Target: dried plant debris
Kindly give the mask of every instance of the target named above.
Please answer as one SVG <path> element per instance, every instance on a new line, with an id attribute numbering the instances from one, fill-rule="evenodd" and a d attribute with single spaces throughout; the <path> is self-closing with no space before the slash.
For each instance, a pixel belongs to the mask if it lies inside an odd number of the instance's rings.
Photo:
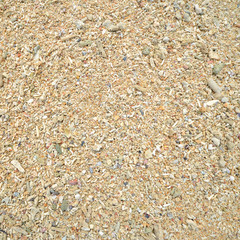
<path id="1" fill-rule="evenodd" d="M 75 0 L 21 1 L 5 0 L 0 2 L 0 210 L 0 239 L 136 239 L 140 240 L 187 239 L 239 239 L 240 134 L 239 65 L 239 1 L 193 1 L 179 0 L 159 1 L 155 0 L 115 1 L 83 1 Z"/>

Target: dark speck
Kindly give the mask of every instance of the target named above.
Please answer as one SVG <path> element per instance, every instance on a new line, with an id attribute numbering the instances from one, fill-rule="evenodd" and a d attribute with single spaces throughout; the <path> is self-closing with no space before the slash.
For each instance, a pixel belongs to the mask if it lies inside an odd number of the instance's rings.
<path id="1" fill-rule="evenodd" d="M 148 217 L 149 219 L 150 215 L 146 213 L 144 214 L 147 219 Z"/>
<path id="2" fill-rule="evenodd" d="M 81 143 L 81 145 L 82 147 L 85 143 L 83 140 Z"/>
<path id="3" fill-rule="evenodd" d="M 125 62 L 127 59 L 126 55 L 123 59 Z"/>
<path id="4" fill-rule="evenodd" d="M 128 184 L 128 182 L 124 182 L 124 185 L 127 186 Z"/>

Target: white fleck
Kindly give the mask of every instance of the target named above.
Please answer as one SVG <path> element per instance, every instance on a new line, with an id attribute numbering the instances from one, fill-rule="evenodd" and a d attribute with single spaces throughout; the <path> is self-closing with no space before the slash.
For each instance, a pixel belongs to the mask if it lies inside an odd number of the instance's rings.
<path id="1" fill-rule="evenodd" d="M 234 179 L 234 176 L 230 176 L 229 180 L 230 178 L 230 181 L 234 181 L 235 177 Z"/>
<path id="2" fill-rule="evenodd" d="M 13 166 L 17 168 L 20 172 L 24 173 L 25 171 L 22 167 L 20 163 L 16 160 L 12 160 L 11 163 Z"/>

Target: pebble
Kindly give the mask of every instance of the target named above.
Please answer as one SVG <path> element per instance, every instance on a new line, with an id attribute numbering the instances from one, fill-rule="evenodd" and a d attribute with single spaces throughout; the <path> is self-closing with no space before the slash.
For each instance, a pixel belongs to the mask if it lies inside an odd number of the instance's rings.
<path id="1" fill-rule="evenodd" d="M 183 115 L 186 115 L 188 111 L 186 111 L 188 110 L 184 108 L 183 111 Z"/>
<path id="2" fill-rule="evenodd" d="M 164 239 L 163 234 L 163 230 L 160 224 L 155 224 L 153 228 L 153 232 L 156 237 L 156 240 L 163 240 Z"/>
<path id="3" fill-rule="evenodd" d="M 104 21 L 104 23 L 102 25 L 107 28 L 109 28 L 112 24 L 113 23 L 109 20 L 108 20 Z"/>
<path id="4" fill-rule="evenodd" d="M 1 116 L 7 113 L 7 110 L 5 109 L 0 109 L 0 116 Z"/>
<path id="5" fill-rule="evenodd" d="M 208 56 L 209 54 L 209 58 L 212 59 L 219 60 L 220 59 L 219 55 L 215 52 L 216 51 L 210 50 Z"/>
<path id="6" fill-rule="evenodd" d="M 0 88 L 3 87 L 4 83 L 3 80 L 3 76 L 0 72 Z"/>
<path id="7" fill-rule="evenodd" d="M 234 107 L 236 108 L 234 109 L 237 114 L 239 114 L 240 113 L 240 109 L 238 107 Z"/>
<path id="8" fill-rule="evenodd" d="M 189 14 L 188 13 L 184 13 L 183 17 L 186 22 L 190 22 L 191 20 L 191 18 Z"/>
<path id="9" fill-rule="evenodd" d="M 118 25 L 112 25 L 108 27 L 108 31 L 111 32 L 116 32 L 122 30 L 122 28 Z"/>
<path id="10" fill-rule="evenodd" d="M 19 192 L 14 192 L 13 195 L 15 197 L 19 197 L 20 193 L 19 195 Z"/>
<path id="11" fill-rule="evenodd" d="M 80 47 L 90 46 L 92 43 L 92 41 L 88 40 L 84 41 L 80 41 L 79 44 Z"/>
<path id="12" fill-rule="evenodd" d="M 223 97 L 221 100 L 222 103 L 226 103 L 230 100 L 226 97 Z"/>
<path id="13" fill-rule="evenodd" d="M 145 158 L 147 159 L 152 158 L 152 153 L 150 149 L 148 149 L 145 153 Z"/>
<path id="14" fill-rule="evenodd" d="M 171 192 L 172 197 L 175 198 L 179 197 L 181 194 L 181 192 L 178 188 L 174 187 Z"/>
<path id="15" fill-rule="evenodd" d="M 89 21 L 93 21 L 94 20 L 94 16 L 91 14 L 87 14 L 87 18 Z"/>
<path id="16" fill-rule="evenodd" d="M 155 63 L 153 58 L 151 56 L 150 61 L 150 66 L 153 68 L 155 68 Z"/>
<path id="17" fill-rule="evenodd" d="M 164 37 L 163 40 L 164 43 L 168 43 L 170 41 L 169 37 Z"/>
<path id="18" fill-rule="evenodd" d="M 217 138 L 213 137 L 212 139 L 213 143 L 217 146 L 220 146 L 221 141 Z"/>
<path id="19" fill-rule="evenodd" d="M 63 211 L 67 211 L 69 207 L 69 204 L 67 199 L 63 199 L 61 206 L 61 210 Z"/>
<path id="20" fill-rule="evenodd" d="M 202 7 L 201 9 L 197 3 L 194 7 L 195 8 L 196 14 L 201 15 L 203 15 L 203 12 Z"/>
<path id="21" fill-rule="evenodd" d="M 73 186 L 74 185 L 78 185 L 78 179 L 74 179 L 69 181 L 69 185 Z"/>
<path id="22" fill-rule="evenodd" d="M 217 83 L 212 79 L 209 79 L 207 82 L 208 86 L 212 89 L 213 92 L 217 93 L 221 93 L 221 89 Z"/>
<path id="23" fill-rule="evenodd" d="M 159 47 L 159 48 L 156 52 L 156 53 L 161 60 L 164 60 L 166 57 L 168 53 L 166 49 L 164 47 L 160 46 Z"/>
<path id="24" fill-rule="evenodd" d="M 221 70 L 222 70 L 225 65 L 224 63 L 218 63 L 220 64 L 215 64 L 213 68 L 213 74 L 215 75 L 219 74 Z"/>
<path id="25" fill-rule="evenodd" d="M 227 148 L 230 152 L 231 151 L 234 149 L 234 143 L 230 141 L 227 143 Z"/>
<path id="26" fill-rule="evenodd" d="M 234 179 L 234 176 L 231 176 L 229 177 L 230 181 L 234 181 L 235 177 Z"/>
<path id="27" fill-rule="evenodd" d="M 150 48 L 149 47 L 145 47 L 142 51 L 142 54 L 146 56 L 150 54 Z"/>
<path id="28" fill-rule="evenodd" d="M 78 30 L 84 29 L 85 26 L 84 22 L 81 21 L 77 21 L 75 24 Z"/>
<path id="29" fill-rule="evenodd" d="M 58 144 L 56 144 L 55 147 L 58 154 L 61 155 L 63 153 L 60 145 Z"/>
<path id="30" fill-rule="evenodd" d="M 180 12 L 177 12 L 176 14 L 176 18 L 177 20 L 181 20 L 182 18 L 182 16 Z"/>
<path id="31" fill-rule="evenodd" d="M 213 150 L 214 148 L 212 144 L 209 144 L 208 149 L 209 150 Z"/>
<path id="32" fill-rule="evenodd" d="M 147 90 L 147 89 L 143 87 L 138 85 L 134 85 L 133 87 L 138 91 L 143 92 L 141 93 L 145 93 Z"/>
<path id="33" fill-rule="evenodd" d="M 75 197 L 76 200 L 79 200 L 81 196 L 79 195 L 81 194 L 76 194 Z"/>
<path id="34" fill-rule="evenodd" d="M 95 152 L 100 152 L 102 149 L 102 145 L 98 144 L 96 144 L 93 148 L 92 150 Z"/>

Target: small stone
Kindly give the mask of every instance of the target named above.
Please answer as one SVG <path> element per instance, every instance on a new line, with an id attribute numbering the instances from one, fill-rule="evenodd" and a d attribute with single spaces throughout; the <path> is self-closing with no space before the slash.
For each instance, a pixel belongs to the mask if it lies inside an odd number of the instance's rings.
<path id="1" fill-rule="evenodd" d="M 180 12 L 177 12 L 176 14 L 176 18 L 177 20 L 181 20 L 182 18 L 182 16 Z"/>
<path id="2" fill-rule="evenodd" d="M 234 181 L 235 177 L 234 179 L 234 176 L 231 176 L 229 177 L 230 181 Z"/>
<path id="3" fill-rule="evenodd" d="M 108 27 L 108 31 L 111 32 L 116 32 L 121 30 L 122 28 L 118 25 L 112 25 Z"/>
<path id="4" fill-rule="evenodd" d="M 223 158 L 224 157 L 220 157 L 219 164 L 219 165 L 221 168 L 225 167 L 226 163 Z"/>
<path id="5" fill-rule="evenodd" d="M 87 18 L 89 21 L 93 21 L 94 17 L 92 14 L 87 14 Z"/>
<path id="6" fill-rule="evenodd" d="M 203 42 L 199 42 L 198 45 L 202 54 L 208 54 L 209 52 L 208 45 Z"/>
<path id="7" fill-rule="evenodd" d="M 184 90 L 187 90 L 188 88 L 188 83 L 184 81 L 183 80 L 182 85 Z"/>
<path id="8" fill-rule="evenodd" d="M 69 204 L 67 199 L 63 199 L 63 201 L 61 205 L 61 210 L 63 211 L 67 211 L 69 207 Z"/>
<path id="9" fill-rule="evenodd" d="M 187 222 L 190 227 L 191 225 L 191 228 L 196 229 L 197 229 L 197 225 L 193 220 L 187 219 L 186 222 Z"/>
<path id="10" fill-rule="evenodd" d="M 171 192 L 172 197 L 175 198 L 179 197 L 181 194 L 181 193 L 180 189 L 179 189 L 175 187 L 174 187 Z"/>
<path id="11" fill-rule="evenodd" d="M 142 54 L 146 56 L 150 54 L 150 48 L 149 47 L 145 47 L 142 51 Z"/>
<path id="12" fill-rule="evenodd" d="M 154 60 L 151 56 L 150 61 L 150 66 L 153 68 L 155 68 L 155 65 Z"/>
<path id="13" fill-rule="evenodd" d="M 231 151 L 234 149 L 234 143 L 230 141 L 227 143 L 227 148 L 230 152 Z"/>
<path id="14" fill-rule="evenodd" d="M 220 146 L 221 141 L 217 138 L 213 137 L 212 140 L 214 144 L 214 145 L 219 146 Z"/>
<path id="15" fill-rule="evenodd" d="M 78 30 L 84 29 L 85 27 L 85 26 L 84 22 L 80 21 L 77 21 L 75 24 Z"/>
<path id="16" fill-rule="evenodd" d="M 153 228 L 153 232 L 156 237 L 156 240 L 163 240 L 164 239 L 163 234 L 163 230 L 160 224 L 155 224 Z"/>
<path id="17" fill-rule="evenodd" d="M 213 145 L 211 143 L 210 145 L 209 143 L 208 150 L 210 150 L 210 151 L 214 149 Z"/>
<path id="18" fill-rule="evenodd" d="M 43 102 L 46 101 L 46 93 L 44 92 L 39 99 L 41 99 L 39 100 Z"/>
<path id="19" fill-rule="evenodd" d="M 207 82 L 208 86 L 212 89 L 213 92 L 217 93 L 221 93 L 221 89 L 218 85 L 213 79 L 209 79 Z"/>
<path id="20" fill-rule="evenodd" d="M 56 150 L 59 155 L 63 154 L 62 153 L 62 150 L 60 145 L 58 144 L 56 144 L 55 147 Z"/>
<path id="21" fill-rule="evenodd" d="M 164 37 L 163 40 L 164 43 L 168 43 L 170 41 L 169 37 Z"/>
<path id="22" fill-rule="evenodd" d="M 17 17 L 13 17 L 12 19 L 11 17 L 11 21 L 12 23 L 17 21 L 19 19 Z"/>
<path id="23" fill-rule="evenodd" d="M 40 49 L 40 46 L 38 45 L 35 47 L 34 47 L 33 51 L 34 49 L 34 54 L 35 56 Z"/>
<path id="24" fill-rule="evenodd" d="M 3 76 L 0 72 L 0 88 L 3 87 L 4 83 L 3 78 Z"/>
<path id="25" fill-rule="evenodd" d="M 166 49 L 164 47 L 160 46 L 159 45 L 159 49 L 156 51 L 156 55 L 162 60 L 164 60 L 166 57 L 168 53 Z"/>
<path id="26" fill-rule="evenodd" d="M 222 98 L 222 93 L 215 93 L 214 95 L 214 99 L 215 98 L 219 100 L 223 99 Z"/>
<path id="27" fill-rule="evenodd" d="M 141 93 L 145 93 L 147 90 L 147 89 L 143 87 L 138 85 L 134 85 L 133 87 L 138 91 L 143 92 Z"/>
<path id="28" fill-rule="evenodd" d="M 145 153 L 145 158 L 148 159 L 152 158 L 152 153 L 150 149 L 148 149 Z"/>
<path id="29" fill-rule="evenodd" d="M 0 109 L 0 116 L 1 116 L 7 113 L 7 110 L 5 109 Z"/>
<path id="30" fill-rule="evenodd" d="M 79 200 L 81 196 L 79 195 L 81 194 L 76 194 L 75 197 L 76 200 Z"/>
<path id="31" fill-rule="evenodd" d="M 74 179 L 69 181 L 69 185 L 73 186 L 74 185 L 78 185 L 78 179 Z"/>
<path id="32" fill-rule="evenodd" d="M 88 40 L 84 41 L 80 41 L 79 44 L 80 47 L 90 46 L 92 43 L 92 41 Z"/>
<path id="33" fill-rule="evenodd" d="M 226 97 L 223 97 L 221 100 L 222 103 L 226 103 L 230 100 Z"/>
<path id="34" fill-rule="evenodd" d="M 240 113 L 240 109 L 238 107 L 234 107 L 236 108 L 234 109 L 237 114 L 239 114 Z"/>
<path id="35" fill-rule="evenodd" d="M 216 51 L 210 50 L 209 54 L 208 54 L 210 59 L 220 60 L 218 59 L 220 59 L 219 55 L 215 52 Z"/>
<path id="36" fill-rule="evenodd" d="M 183 17 L 186 22 L 190 22 L 191 20 L 191 18 L 189 14 L 188 13 L 184 13 Z"/>
<path id="37" fill-rule="evenodd" d="M 107 21 L 104 21 L 103 26 L 107 28 L 109 28 L 112 24 L 113 23 L 109 20 L 105 20 Z"/>
<path id="38" fill-rule="evenodd" d="M 98 144 L 96 144 L 93 148 L 92 150 L 95 152 L 100 152 L 102 149 L 102 145 Z"/>
<path id="39" fill-rule="evenodd" d="M 194 7 L 195 8 L 196 14 L 201 15 L 203 15 L 203 12 L 202 7 L 201 9 L 197 3 Z"/>
<path id="40" fill-rule="evenodd" d="M 225 65 L 224 63 L 222 63 L 214 65 L 213 70 L 213 74 L 216 75 L 222 70 Z"/>
<path id="41" fill-rule="evenodd" d="M 188 113 L 187 109 L 184 108 L 183 111 L 183 115 L 186 115 Z"/>

